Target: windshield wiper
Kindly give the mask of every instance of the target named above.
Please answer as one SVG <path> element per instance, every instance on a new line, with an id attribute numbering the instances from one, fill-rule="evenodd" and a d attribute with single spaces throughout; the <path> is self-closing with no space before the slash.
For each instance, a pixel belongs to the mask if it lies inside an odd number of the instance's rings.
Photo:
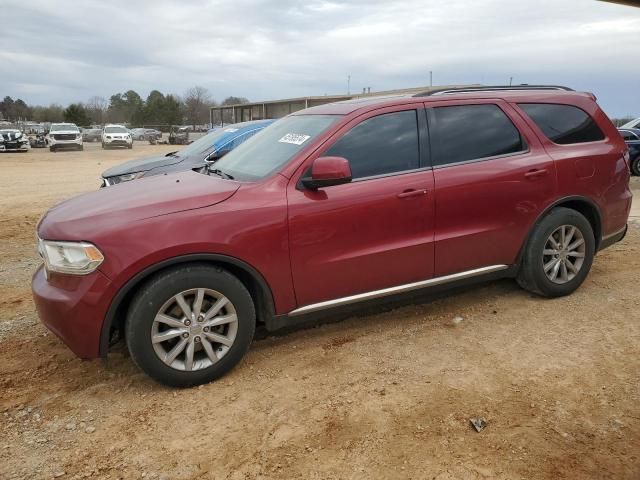
<path id="1" fill-rule="evenodd" d="M 208 173 L 210 174 L 212 173 L 226 179 L 233 180 L 234 178 L 233 176 L 220 170 L 221 169 L 210 169 L 212 168 L 208 169 Z"/>

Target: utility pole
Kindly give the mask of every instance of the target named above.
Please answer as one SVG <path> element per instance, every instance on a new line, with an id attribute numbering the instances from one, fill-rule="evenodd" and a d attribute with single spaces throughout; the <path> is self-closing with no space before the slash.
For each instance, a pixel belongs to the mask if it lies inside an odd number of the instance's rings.
<path id="1" fill-rule="evenodd" d="M 350 75 L 348 75 L 347 90 L 347 95 L 350 95 Z"/>
<path id="2" fill-rule="evenodd" d="M 509 86 L 512 86 L 513 77 L 511 75 L 509 82 Z"/>
<path id="3" fill-rule="evenodd" d="M 433 85 L 433 77 L 432 73 L 434 72 L 430 71 L 429 70 L 430 82 L 430 87 L 434 86 Z"/>

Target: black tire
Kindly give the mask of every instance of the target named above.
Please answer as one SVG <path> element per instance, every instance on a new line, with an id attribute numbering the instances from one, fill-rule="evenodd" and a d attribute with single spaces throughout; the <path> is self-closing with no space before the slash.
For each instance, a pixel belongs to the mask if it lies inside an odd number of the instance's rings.
<path id="1" fill-rule="evenodd" d="M 132 149 L 133 147 L 133 143 L 129 145 L 128 144 L 128 149 Z"/>
<path id="2" fill-rule="evenodd" d="M 49 148 L 50 152 L 51 152 L 55 153 L 56 151 L 56 147 L 54 146 L 50 146 Z"/>
<path id="3" fill-rule="evenodd" d="M 78 148 L 79 151 L 83 151 L 84 150 L 83 145 L 80 145 Z"/>
<path id="4" fill-rule="evenodd" d="M 101 148 L 104 149 L 106 149 L 105 143 L 103 141 L 101 144 Z"/>
<path id="5" fill-rule="evenodd" d="M 125 335 L 128 348 L 133 360 L 144 372 L 157 381 L 165 385 L 175 387 L 189 387 L 210 382 L 222 376 L 238 364 L 249 348 L 255 332 L 256 317 L 254 303 L 246 287 L 233 275 L 221 268 L 203 264 L 191 264 L 163 271 L 153 277 L 141 287 L 131 302 L 126 321 Z M 215 363 L 203 369 L 192 371 L 178 370 L 164 363 L 155 352 L 151 339 L 151 333 L 154 320 L 161 307 L 173 296 L 183 291 L 197 288 L 206 288 L 215 290 L 228 298 L 233 305 L 238 319 L 235 339 L 226 354 Z"/>
<path id="6" fill-rule="evenodd" d="M 557 207 L 550 212 L 537 223 L 528 241 L 523 254 L 517 280 L 522 288 L 536 294 L 547 297 L 558 297 L 570 294 L 576 290 L 583 282 L 588 274 L 592 264 L 595 253 L 595 239 L 592 226 L 586 218 L 578 212 L 569 208 Z M 555 283 L 546 276 L 544 269 L 544 257 L 543 253 L 548 239 L 554 231 L 564 225 L 576 227 L 584 238 L 584 261 L 573 278 L 561 284 Z"/>
<path id="7" fill-rule="evenodd" d="M 632 160 L 631 165 L 631 170 L 632 174 L 636 176 L 640 176 L 640 155 L 639 155 L 634 159 Z"/>

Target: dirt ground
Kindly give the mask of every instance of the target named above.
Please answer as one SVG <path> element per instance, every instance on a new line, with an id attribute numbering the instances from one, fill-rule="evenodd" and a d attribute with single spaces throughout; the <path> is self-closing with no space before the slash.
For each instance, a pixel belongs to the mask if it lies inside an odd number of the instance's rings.
<path id="1" fill-rule="evenodd" d="M 532 297 L 509 280 L 478 286 L 431 301 L 257 340 L 242 364 L 220 381 L 191 390 L 172 390 L 154 383 L 137 370 L 123 348 L 118 348 L 105 363 L 80 361 L 38 321 L 30 295 L 30 277 L 40 262 L 35 250 L 35 222 L 50 206 L 71 195 L 99 187 L 99 172 L 129 158 L 171 150 L 170 146 L 152 146 L 137 142 L 133 150 L 103 151 L 96 145 L 87 145 L 84 152 L 51 153 L 41 149 L 25 154 L 0 154 L 0 478 L 244 479 L 263 478 L 334 479 L 640 479 L 640 212 L 637 208 L 627 239 L 599 255 L 585 284 L 571 297 L 553 300 Z M 489 425 L 479 434 L 469 426 L 469 418 L 484 417 Z M 632 182 L 640 196 L 640 178 Z"/>

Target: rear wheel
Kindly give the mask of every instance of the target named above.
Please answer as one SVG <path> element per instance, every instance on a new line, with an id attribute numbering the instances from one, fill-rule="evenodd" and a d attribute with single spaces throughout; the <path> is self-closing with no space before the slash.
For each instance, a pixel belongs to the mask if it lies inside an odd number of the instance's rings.
<path id="1" fill-rule="evenodd" d="M 221 268 L 195 264 L 169 270 L 156 275 L 140 290 L 131 303 L 126 322 L 126 339 L 129 350 L 134 361 L 143 371 L 156 380 L 168 386 L 187 387 L 209 382 L 222 376 L 236 365 L 248 350 L 255 331 L 255 311 L 252 299 L 246 288 L 237 278 Z"/>
<path id="2" fill-rule="evenodd" d="M 570 294 L 580 286 L 586 277 L 591 267 L 595 253 L 595 240 L 593 230 L 588 220 L 580 213 L 571 209 L 560 207 L 554 209 L 537 224 L 527 244 L 517 279 L 519 284 L 527 290 L 540 295 L 550 297 L 556 297 Z"/>
<path id="3" fill-rule="evenodd" d="M 636 176 L 640 176 L 640 156 L 639 154 L 631 163 L 631 169 L 632 173 Z"/>

